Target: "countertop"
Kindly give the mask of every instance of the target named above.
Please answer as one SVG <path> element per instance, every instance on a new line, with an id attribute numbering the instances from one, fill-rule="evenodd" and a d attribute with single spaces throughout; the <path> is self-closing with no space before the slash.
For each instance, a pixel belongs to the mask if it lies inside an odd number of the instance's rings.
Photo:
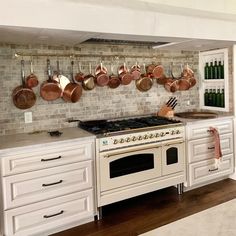
<path id="1" fill-rule="evenodd" d="M 11 135 L 0 136 L 0 150 L 3 149 L 10 148 L 21 147 L 39 144 L 43 144 L 47 143 L 63 141 L 73 139 L 79 139 L 84 140 L 88 139 L 95 138 L 95 136 L 77 127 L 75 127 L 71 128 L 59 129 L 59 131 L 63 133 L 59 136 L 55 136 L 51 137 L 49 133 L 45 131 L 32 133 L 27 134 L 27 133 Z"/>

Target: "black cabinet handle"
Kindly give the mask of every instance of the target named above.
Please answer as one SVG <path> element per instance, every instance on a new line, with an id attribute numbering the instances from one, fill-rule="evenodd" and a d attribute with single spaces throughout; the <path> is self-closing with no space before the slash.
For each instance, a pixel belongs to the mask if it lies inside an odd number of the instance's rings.
<path id="1" fill-rule="evenodd" d="M 209 169 L 209 172 L 215 171 L 219 169 L 217 168 L 213 169 Z"/>
<path id="2" fill-rule="evenodd" d="M 43 187 L 45 187 L 53 185 L 59 184 L 63 182 L 63 180 L 60 180 L 60 181 L 52 183 L 46 184 L 42 184 Z"/>
<path id="3" fill-rule="evenodd" d="M 208 149 L 215 149 L 215 146 L 211 147 L 208 147 Z"/>
<path id="4" fill-rule="evenodd" d="M 63 214 L 64 212 L 62 209 L 60 212 L 50 215 L 45 215 L 42 217 L 46 218 L 49 218 L 57 216 Z"/>
<path id="5" fill-rule="evenodd" d="M 41 159 L 41 162 L 50 161 L 60 159 L 62 158 L 62 156 L 58 156 L 58 157 L 46 159 Z"/>

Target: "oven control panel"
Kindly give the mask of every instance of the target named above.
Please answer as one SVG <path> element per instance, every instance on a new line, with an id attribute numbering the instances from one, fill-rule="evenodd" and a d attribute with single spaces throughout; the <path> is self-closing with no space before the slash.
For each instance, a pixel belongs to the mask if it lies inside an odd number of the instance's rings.
<path id="1" fill-rule="evenodd" d="M 125 134 L 99 138 L 98 140 L 99 144 L 99 150 L 102 151 L 118 148 L 143 144 L 148 143 L 156 142 L 173 139 L 180 138 L 184 138 L 185 134 L 184 130 L 184 126 L 175 126 L 177 127 L 164 128 L 157 130 L 150 130 L 141 132 L 137 132 Z"/>

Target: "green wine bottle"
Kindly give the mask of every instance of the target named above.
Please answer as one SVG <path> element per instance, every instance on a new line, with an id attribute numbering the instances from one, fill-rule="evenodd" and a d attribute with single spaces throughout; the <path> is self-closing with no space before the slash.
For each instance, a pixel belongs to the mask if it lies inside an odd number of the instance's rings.
<path id="1" fill-rule="evenodd" d="M 220 107 L 221 105 L 221 101 L 220 103 L 221 99 L 221 95 L 219 87 L 217 90 L 216 97 L 216 107 Z"/>
<path id="2" fill-rule="evenodd" d="M 224 89 L 222 89 L 221 92 L 220 105 L 220 107 L 225 107 L 225 102 L 224 93 Z"/>
<path id="3" fill-rule="evenodd" d="M 217 59 L 215 59 L 213 69 L 213 79 L 218 79 L 218 70 Z"/>
<path id="4" fill-rule="evenodd" d="M 204 68 L 204 79 L 207 79 L 205 80 L 209 79 L 209 73 L 210 67 L 209 69 L 209 64 L 207 61 Z"/>
<path id="5" fill-rule="evenodd" d="M 216 89 L 213 89 L 212 92 L 212 106 L 216 106 Z"/>
<path id="6" fill-rule="evenodd" d="M 221 66 L 221 75 L 222 79 L 224 79 L 224 60 Z"/>
<path id="7" fill-rule="evenodd" d="M 217 69 L 218 71 L 218 79 L 223 79 L 224 77 L 225 76 L 221 73 L 223 73 L 221 61 L 219 61 Z"/>
<path id="8" fill-rule="evenodd" d="M 209 71 L 209 79 L 214 79 L 214 70 L 213 61 L 210 62 Z"/>
<path id="9" fill-rule="evenodd" d="M 208 89 L 205 89 L 204 98 L 204 105 L 207 106 L 208 106 L 208 98 L 209 92 L 208 94 Z"/>
<path id="10" fill-rule="evenodd" d="M 212 106 L 212 89 L 209 89 L 208 100 L 208 106 Z"/>

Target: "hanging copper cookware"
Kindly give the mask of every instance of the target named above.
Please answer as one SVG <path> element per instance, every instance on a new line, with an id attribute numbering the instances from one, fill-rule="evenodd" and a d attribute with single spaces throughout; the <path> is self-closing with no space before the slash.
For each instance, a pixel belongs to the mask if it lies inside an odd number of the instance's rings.
<path id="1" fill-rule="evenodd" d="M 39 82 L 38 83 L 38 79 L 34 72 L 33 67 L 33 63 L 31 58 L 30 63 L 30 73 L 26 78 L 26 83 L 27 87 L 32 88 L 37 86 Z"/>
<path id="2" fill-rule="evenodd" d="M 182 91 L 188 90 L 190 88 L 190 84 L 188 80 L 183 74 L 183 72 L 180 72 L 178 76 L 179 76 L 178 78 L 178 82 L 179 90 Z M 181 64 L 181 67 L 178 67 L 182 69 L 180 70 L 183 71 L 182 66 Z M 174 78 L 173 72 L 172 70 L 172 75 Z"/>
<path id="3" fill-rule="evenodd" d="M 30 108 L 35 104 L 36 100 L 36 96 L 32 89 L 27 87 L 26 83 L 25 82 L 24 62 L 24 60 L 23 59 L 21 62 L 21 75 L 22 85 L 18 86 L 13 90 L 12 95 L 13 102 L 16 107 L 20 109 L 26 109 Z"/>
<path id="4" fill-rule="evenodd" d="M 142 92 L 146 92 L 146 91 L 150 90 L 153 84 L 153 82 L 152 78 L 150 78 L 147 74 L 146 72 L 145 74 L 146 70 L 144 73 L 144 74 L 141 75 L 141 79 L 140 77 L 139 79 L 134 82 L 136 82 L 136 86 L 138 90 Z M 144 71 L 145 69 L 145 64 L 144 66 Z"/>
<path id="5" fill-rule="evenodd" d="M 74 61 L 71 61 L 71 82 L 68 84 L 66 86 L 63 92 L 63 98 L 65 101 L 74 103 L 78 101 L 80 98 L 82 94 L 82 87 L 78 84 L 75 82 L 73 73 L 73 69 Z"/>
<path id="6" fill-rule="evenodd" d="M 95 70 L 96 80 L 95 80 L 97 85 L 102 87 L 107 85 L 109 81 L 109 77 L 107 73 L 107 68 L 104 66 L 103 65 L 101 61 L 100 65 L 97 66 Z"/>
<path id="7" fill-rule="evenodd" d="M 41 85 L 40 90 L 40 94 L 43 99 L 47 101 L 52 101 L 57 99 L 61 97 L 62 93 L 62 90 L 59 83 L 57 81 L 53 80 L 51 70 L 50 60 L 48 58 L 47 60 L 47 64 L 48 80 L 43 82 Z"/>
<path id="8" fill-rule="evenodd" d="M 183 77 L 189 82 L 190 86 L 190 88 L 192 87 L 196 84 L 196 80 L 194 76 L 194 72 L 190 69 L 189 65 L 187 64 L 183 70 L 182 74 L 182 78 Z"/>
<path id="9" fill-rule="evenodd" d="M 77 63 L 78 67 L 78 72 L 76 74 L 74 79 L 76 80 L 74 81 L 81 82 L 83 81 L 85 76 L 81 69 L 81 65 L 80 62 Z"/>
<path id="10" fill-rule="evenodd" d="M 126 65 L 124 61 L 124 64 L 123 65 L 119 67 L 118 71 L 118 75 L 122 85 L 126 85 L 130 84 L 133 79 L 133 78 Z"/>
<path id="11" fill-rule="evenodd" d="M 132 76 L 133 80 L 136 80 L 140 78 L 141 74 L 141 68 L 136 61 L 136 64 L 132 66 L 130 72 Z"/>
<path id="12" fill-rule="evenodd" d="M 153 70 L 152 73 L 154 78 L 159 79 L 157 78 L 161 78 L 164 74 L 164 69 L 162 65 L 156 65 Z"/>
<path id="13" fill-rule="evenodd" d="M 119 80 L 118 76 L 113 73 L 113 65 L 111 65 L 111 75 L 109 77 L 109 81 L 108 85 L 110 88 L 114 88 L 113 89 L 118 87 L 121 83 L 120 78 Z"/>
<path id="14" fill-rule="evenodd" d="M 82 85 L 83 89 L 87 90 L 91 90 L 94 89 L 95 85 L 95 78 L 92 73 L 91 63 L 89 63 L 89 74 L 83 77 L 85 78 L 82 81 Z"/>
<path id="15" fill-rule="evenodd" d="M 171 78 L 167 78 L 167 80 L 165 84 L 164 85 L 165 89 L 169 92 L 175 93 L 173 92 L 175 92 L 179 89 L 178 80 L 176 79 Z"/>

